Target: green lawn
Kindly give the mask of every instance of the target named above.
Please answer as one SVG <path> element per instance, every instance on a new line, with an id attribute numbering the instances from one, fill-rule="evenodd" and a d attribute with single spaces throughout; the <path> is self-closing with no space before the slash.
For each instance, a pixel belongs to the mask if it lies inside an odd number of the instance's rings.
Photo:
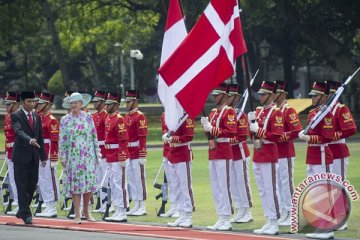
<path id="1" fill-rule="evenodd" d="M 193 188 L 195 201 L 196 211 L 193 216 L 193 222 L 195 226 L 204 226 L 212 224 L 216 221 L 216 215 L 211 192 L 208 171 L 207 149 L 203 147 L 194 148 L 194 158 L 192 171 L 193 181 Z M 130 217 L 129 221 L 146 222 L 166 223 L 170 220 L 156 217 L 156 212 L 159 208 L 161 202 L 155 200 L 154 196 L 160 192 L 152 187 L 153 182 L 162 160 L 162 150 L 149 149 L 148 153 L 147 170 L 147 180 L 148 192 L 147 209 L 148 215 L 143 217 Z M 264 224 L 264 219 L 260 201 L 253 174 L 252 167 L 250 172 L 253 197 L 253 202 L 254 206 L 252 211 L 254 219 L 253 223 L 241 224 L 233 224 L 233 229 L 250 230 L 260 227 Z M 360 193 L 360 143 L 348 143 L 352 155 L 348 171 L 348 177 L 351 182 Z M 336 232 L 337 237 L 355 238 L 360 236 L 360 221 L 357 220 L 360 218 L 360 201 L 353 202 L 351 216 L 349 222 L 349 230 L 342 232 Z M 305 178 L 305 162 L 304 164 L 306 144 L 296 144 L 297 155 L 297 159 L 295 167 L 295 186 Z M 94 217 L 100 219 L 100 215 L 94 213 Z M 288 228 L 282 228 L 281 232 L 287 232 Z M 61 167 L 59 164 L 59 175 L 61 171 Z M 58 212 L 62 215 L 66 214 Z"/>

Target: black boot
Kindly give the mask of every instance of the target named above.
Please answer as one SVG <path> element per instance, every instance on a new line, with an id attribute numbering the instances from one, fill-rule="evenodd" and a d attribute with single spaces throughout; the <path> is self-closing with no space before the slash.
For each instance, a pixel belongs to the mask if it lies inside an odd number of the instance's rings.
<path id="1" fill-rule="evenodd" d="M 13 199 L 9 199 L 9 202 L 5 211 L 5 214 L 7 214 L 7 213 L 12 211 L 12 203 L 14 200 Z"/>
<path id="2" fill-rule="evenodd" d="M 42 207 L 43 201 L 39 201 L 38 204 L 38 205 L 35 212 L 34 211 L 34 215 L 35 217 L 37 213 L 41 213 L 42 211 Z"/>

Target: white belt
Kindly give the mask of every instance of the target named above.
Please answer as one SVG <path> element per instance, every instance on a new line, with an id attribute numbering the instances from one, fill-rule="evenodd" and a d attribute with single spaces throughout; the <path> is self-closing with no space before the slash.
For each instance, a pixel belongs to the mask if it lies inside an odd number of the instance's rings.
<path id="1" fill-rule="evenodd" d="M 10 142 L 12 143 L 6 143 L 6 147 L 9 147 L 7 148 L 12 147 L 13 147 L 14 143 L 15 142 Z"/>
<path id="2" fill-rule="evenodd" d="M 99 146 L 104 146 L 105 145 L 105 141 L 98 141 Z"/>
<path id="3" fill-rule="evenodd" d="M 50 144 L 51 143 L 50 139 L 44 139 L 44 143 L 46 144 Z"/>
<path id="4" fill-rule="evenodd" d="M 114 149 L 119 148 L 119 144 L 105 144 L 105 149 Z"/>
<path id="5" fill-rule="evenodd" d="M 184 146 L 188 146 L 189 143 L 187 142 L 185 143 L 172 143 L 171 142 L 170 147 L 176 147 L 174 148 Z"/>
<path id="6" fill-rule="evenodd" d="M 263 140 L 263 144 L 274 144 L 274 142 L 267 140 Z"/>
<path id="7" fill-rule="evenodd" d="M 229 145 L 233 146 L 239 146 L 240 148 L 244 146 L 241 145 L 247 141 L 242 141 L 244 142 L 242 142 L 232 144 Z"/>
<path id="8" fill-rule="evenodd" d="M 139 141 L 134 141 L 136 142 L 128 142 L 128 147 L 138 147 L 139 145 Z"/>
<path id="9" fill-rule="evenodd" d="M 346 142 L 344 137 L 343 139 L 337 140 L 339 141 L 334 141 L 328 144 L 345 144 Z"/>
<path id="10" fill-rule="evenodd" d="M 216 138 L 216 142 L 223 143 L 230 142 L 230 138 Z"/>
<path id="11" fill-rule="evenodd" d="M 322 147 L 328 146 L 328 144 L 309 144 L 309 146 L 313 146 Z"/>

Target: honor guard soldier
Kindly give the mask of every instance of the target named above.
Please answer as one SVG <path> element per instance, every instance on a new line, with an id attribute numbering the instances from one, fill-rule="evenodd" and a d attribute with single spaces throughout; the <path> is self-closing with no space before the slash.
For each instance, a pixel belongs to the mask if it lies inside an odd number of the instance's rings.
<path id="1" fill-rule="evenodd" d="M 39 110 L 38 109 L 39 105 L 39 101 L 42 93 L 41 91 L 34 91 L 34 96 L 35 96 L 34 100 L 36 101 L 35 108 L 34 108 L 37 113 L 39 114 L 40 113 L 41 115 L 41 111 Z"/>
<path id="2" fill-rule="evenodd" d="M 234 137 L 237 131 L 236 114 L 233 108 L 228 107 L 226 104 L 227 95 L 226 97 L 227 85 L 223 83 L 214 89 L 212 93 L 214 101 L 218 108 L 213 109 L 208 117 L 201 117 L 201 123 L 205 132 L 209 135 L 209 167 L 212 192 L 218 217 L 218 221 L 213 225 L 207 227 L 207 229 L 225 231 L 232 229 L 230 218 L 233 212 L 232 207 L 232 203 L 230 191 L 230 171 L 233 158 L 230 143 L 230 139 Z"/>
<path id="3" fill-rule="evenodd" d="M 52 106 L 54 99 L 54 95 L 49 93 L 41 93 L 40 98 L 37 103 L 38 105 L 37 109 L 40 114 L 42 122 L 42 129 L 45 147 L 45 151 L 47 158 L 46 165 L 45 167 L 39 166 L 39 177 L 38 186 L 40 190 L 42 197 L 43 202 L 47 205 L 44 211 L 39 213 L 35 213 L 35 216 L 42 217 L 57 217 L 57 203 L 59 199 L 60 194 L 59 187 L 59 182 L 57 179 L 58 149 L 59 133 L 59 124 L 56 118 L 52 114 L 50 110 Z"/>
<path id="4" fill-rule="evenodd" d="M 106 161 L 105 138 L 105 119 L 107 118 L 108 114 L 105 109 L 106 92 L 101 91 L 95 91 L 94 97 L 92 101 L 94 105 L 96 112 L 92 114 L 97 134 L 98 141 L 102 156 L 103 156 L 103 161 L 99 165 L 96 171 L 97 178 L 98 192 L 97 191 L 98 202 L 96 208 L 93 212 L 104 212 L 106 207 L 104 200 L 107 194 L 102 191 L 102 186 L 101 186 L 103 178 L 105 175 L 107 167 Z M 105 181 L 109 182 L 106 179 Z"/>
<path id="5" fill-rule="evenodd" d="M 279 198 L 280 206 L 280 210 L 281 216 L 279 220 L 279 226 L 291 226 L 291 214 L 290 212 L 292 204 L 291 205 L 293 190 L 294 192 L 294 178 L 293 180 L 295 157 L 295 149 L 293 141 L 294 139 L 298 138 L 298 133 L 302 130 L 302 126 L 299 120 L 298 114 L 294 108 L 290 106 L 287 102 L 286 97 L 288 93 L 286 87 L 286 82 L 282 81 L 276 81 L 277 87 L 275 98 L 274 102 L 283 114 L 284 126 L 284 132 L 279 142 L 277 142 L 278 153 L 279 157 L 278 162 L 279 167 L 278 172 L 278 184 L 280 199 Z"/>
<path id="6" fill-rule="evenodd" d="M 254 143 L 253 166 L 255 179 L 259 190 L 259 194 L 261 198 L 262 205 L 267 222 L 262 228 L 254 230 L 254 233 L 260 234 L 275 235 L 279 233 L 278 220 L 280 217 L 278 184 L 277 182 L 278 160 L 278 152 L 276 143 L 279 142 L 284 133 L 283 119 L 283 115 L 273 102 L 276 89 L 276 83 L 268 81 L 263 81 L 258 93 L 260 96 L 260 103 L 263 107 L 258 107 L 255 112 L 248 112 L 248 118 L 250 125 L 250 130 L 253 134 Z"/>
<path id="7" fill-rule="evenodd" d="M 306 157 L 307 171 L 307 176 L 311 176 L 317 173 L 328 173 L 332 171 L 333 157 L 330 147 L 329 148 L 328 143 L 332 142 L 335 136 L 334 127 L 334 119 L 333 115 L 330 111 L 317 125 L 317 126 L 307 132 L 307 134 L 304 134 L 304 130 L 300 131 L 299 138 L 304 140 L 308 144 Z M 326 102 L 329 92 L 329 88 L 327 84 L 323 82 L 315 82 L 312 87 L 312 91 L 308 94 L 312 97 L 312 105 L 315 107 L 309 113 L 307 121 L 308 125 L 312 119 Z M 318 232 L 307 234 L 306 233 L 306 237 L 312 238 L 325 239 L 334 238 L 334 234 L 331 230 L 331 232 Z"/>
<path id="8" fill-rule="evenodd" d="M 11 195 L 6 209 L 4 214 L 12 215 L 16 215 L 18 208 L 18 199 L 17 190 L 14 177 L 14 166 L 12 160 L 12 151 L 14 143 L 15 137 L 15 133 L 12 126 L 11 121 L 10 114 L 18 110 L 20 103 L 20 94 L 15 92 L 7 92 L 6 94 L 5 101 L 6 111 L 4 131 L 5 137 L 5 160 L 7 164 L 8 170 L 7 174 L 9 178 L 9 187 Z M 11 212 L 12 205 L 16 207 Z"/>
<path id="9" fill-rule="evenodd" d="M 232 198 L 235 204 L 236 209 L 236 213 L 231 220 L 232 223 L 244 223 L 249 222 L 253 220 L 251 212 L 252 202 L 252 196 L 250 184 L 249 164 L 250 158 L 250 154 L 248 146 L 246 142 L 247 136 L 249 136 L 249 128 L 247 116 L 244 112 L 239 112 L 237 118 L 237 132 L 235 137 L 231 138 L 230 141 L 233 157 L 233 164 L 231 170 L 230 178 L 231 192 Z M 228 94 L 227 105 L 232 108 L 236 105 L 239 100 L 239 95 L 238 91 L 239 89 L 237 84 L 231 84 L 229 87 Z"/>
<path id="10" fill-rule="evenodd" d="M 351 113 L 349 109 L 345 104 L 341 104 L 337 102 L 331 111 L 334 117 L 334 128 L 335 136 L 333 140 L 329 145 L 329 147 L 333 155 L 333 163 L 332 172 L 342 177 L 343 181 L 347 179 L 347 169 L 350 155 L 345 139 L 353 135 L 357 132 L 356 124 Z M 335 93 L 339 86 L 339 82 L 335 81 L 327 81 L 327 84 L 330 85 L 330 91 L 329 98 Z M 344 230 L 348 227 L 346 222 L 343 226 L 337 230 Z"/>
<path id="11" fill-rule="evenodd" d="M 191 165 L 192 157 L 192 152 L 190 144 L 194 135 L 194 120 L 188 117 L 177 130 L 169 135 L 168 133 L 163 134 L 162 138 L 164 142 L 170 143 L 170 149 L 167 155 L 167 158 L 171 166 L 171 170 L 170 172 L 173 185 L 179 189 L 175 203 L 179 216 L 176 221 L 166 224 L 169 226 L 175 227 L 179 226 L 188 228 L 192 227 L 192 213 L 195 208 L 192 187 Z"/>
<path id="12" fill-rule="evenodd" d="M 178 218 L 179 216 L 178 209 L 177 211 L 176 201 L 179 197 L 180 192 L 178 186 L 176 186 L 173 182 L 172 178 L 174 174 L 174 169 L 173 165 L 169 162 L 168 157 L 167 158 L 170 149 L 170 145 L 166 140 L 163 145 L 163 158 L 162 163 L 167 181 L 168 186 L 168 190 L 169 200 L 171 205 L 169 210 L 166 213 L 160 214 L 160 217 L 173 217 Z M 163 112 L 160 118 L 160 120 L 162 127 L 162 135 L 166 134 L 169 130 L 165 122 L 165 113 Z"/>
<path id="13" fill-rule="evenodd" d="M 121 101 L 121 95 L 116 93 L 108 93 L 105 103 L 108 116 L 105 121 L 105 139 L 106 159 L 108 166 L 108 170 L 111 177 L 110 182 L 111 194 L 115 210 L 114 214 L 110 217 L 105 218 L 106 221 L 127 222 L 126 208 L 128 207 L 126 172 L 127 165 L 129 161 L 128 140 L 128 135 L 126 129 L 126 124 L 125 120 L 118 111 Z"/>
<path id="14" fill-rule="evenodd" d="M 130 160 L 127 172 L 129 187 L 130 199 L 132 199 L 134 203 L 134 207 L 128 212 L 128 215 L 137 216 L 146 215 L 145 201 L 147 197 L 146 182 L 145 183 L 146 174 L 145 170 L 146 154 L 146 139 L 148 132 L 147 120 L 144 114 L 138 110 L 139 92 L 136 90 L 126 90 L 126 108 L 128 112 L 125 117 L 126 126 L 129 138 L 128 147 L 130 155 Z"/>

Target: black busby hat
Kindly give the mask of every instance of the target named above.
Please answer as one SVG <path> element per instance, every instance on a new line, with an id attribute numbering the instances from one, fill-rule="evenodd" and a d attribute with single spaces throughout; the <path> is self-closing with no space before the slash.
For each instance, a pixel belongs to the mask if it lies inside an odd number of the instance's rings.
<path id="1" fill-rule="evenodd" d="M 126 101 L 139 100 L 139 91 L 137 90 L 130 89 L 132 90 L 127 90 L 125 94 L 125 99 Z"/>
<path id="2" fill-rule="evenodd" d="M 35 95 L 34 91 L 24 91 L 20 93 L 20 95 L 21 101 L 25 101 L 27 99 L 35 99 Z"/>

